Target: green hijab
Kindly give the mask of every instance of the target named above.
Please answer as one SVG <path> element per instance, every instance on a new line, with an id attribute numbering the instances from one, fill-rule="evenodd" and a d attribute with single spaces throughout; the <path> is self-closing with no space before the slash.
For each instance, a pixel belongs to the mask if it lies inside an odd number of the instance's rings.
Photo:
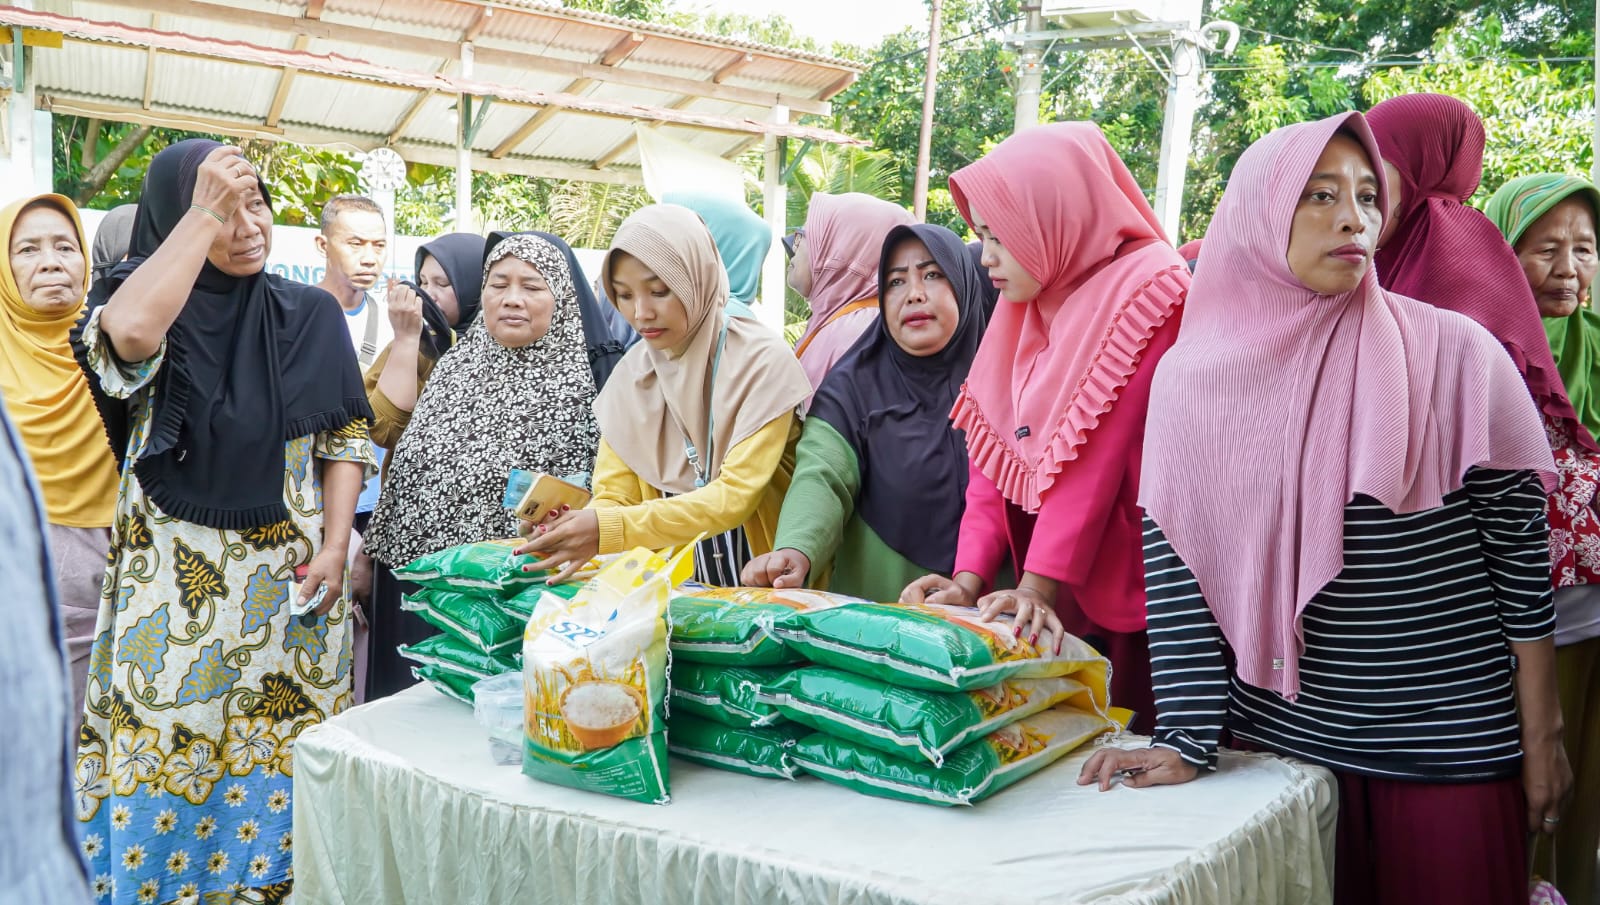
<path id="1" fill-rule="evenodd" d="M 1571 402 L 1581 421 L 1591 433 L 1600 439 L 1600 313 L 1581 305 L 1572 315 L 1562 318 L 1543 318 L 1544 327 L 1559 371 Z M 1485 214 L 1501 231 L 1509 244 L 1514 246 L 1527 230 L 1559 203 L 1579 193 L 1586 195 L 1595 207 L 1600 222 L 1600 190 L 1586 179 L 1562 174 L 1540 174 L 1512 179 L 1493 194 L 1485 208 Z"/>
<path id="2" fill-rule="evenodd" d="M 773 241 L 772 228 L 745 205 L 716 195 L 696 192 L 666 192 L 662 198 L 662 203 L 679 205 L 690 209 L 700 216 L 712 235 L 729 278 L 729 297 L 725 307 L 729 316 L 756 318 L 750 307 L 759 297 L 762 270 Z"/>

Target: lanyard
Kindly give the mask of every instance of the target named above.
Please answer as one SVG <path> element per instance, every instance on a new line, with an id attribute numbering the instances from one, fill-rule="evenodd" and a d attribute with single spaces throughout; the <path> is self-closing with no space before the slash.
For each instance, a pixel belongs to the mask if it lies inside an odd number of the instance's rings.
<path id="1" fill-rule="evenodd" d="M 709 460 L 714 454 L 714 444 L 715 416 L 714 412 L 717 376 L 726 341 L 727 331 L 727 324 L 725 319 L 721 328 L 711 369 L 706 430 L 706 459 Z M 700 455 L 685 432 L 684 444 L 686 457 L 696 476 L 695 485 L 697 489 L 706 486 L 708 469 L 704 468 Z"/>

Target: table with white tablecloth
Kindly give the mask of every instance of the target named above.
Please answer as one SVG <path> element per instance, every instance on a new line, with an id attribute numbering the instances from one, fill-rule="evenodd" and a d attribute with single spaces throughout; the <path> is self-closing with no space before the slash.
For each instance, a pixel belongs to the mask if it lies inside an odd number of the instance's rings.
<path id="1" fill-rule="evenodd" d="M 470 708 L 421 685 L 399 695 L 359 707 L 302 734 L 295 749 L 294 863 L 297 905 L 545 905 L 690 905 L 1008 905 L 1012 903 L 1139 903 L 1143 905 L 1328 904 L 1336 794 L 1328 771 L 1268 756 L 1226 753 L 1217 772 L 1185 785 L 1142 790 L 1118 787 L 1107 793 L 1075 784 L 1088 747 L 974 807 L 949 809 L 868 797 L 809 777 L 794 781 L 752 778 L 672 760 L 672 804 L 648 805 L 540 783 L 494 761 Z"/>

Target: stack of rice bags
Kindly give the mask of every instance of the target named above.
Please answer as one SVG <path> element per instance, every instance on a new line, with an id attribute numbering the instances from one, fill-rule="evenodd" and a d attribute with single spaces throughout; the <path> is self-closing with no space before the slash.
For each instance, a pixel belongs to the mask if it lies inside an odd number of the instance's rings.
<path id="1" fill-rule="evenodd" d="M 521 568 L 534 558 L 511 553 L 523 540 L 512 538 L 462 545 L 426 555 L 395 571 L 396 578 L 421 585 L 421 590 L 402 599 L 402 609 L 414 612 L 442 633 L 399 650 L 402 655 L 418 663 L 412 673 L 451 698 L 472 704 L 472 687 L 477 681 L 520 669 L 523 630 L 542 592 L 549 591 L 570 598 L 581 585 L 545 586 L 545 573 L 524 573 Z"/>
<path id="2" fill-rule="evenodd" d="M 863 600 L 814 591 L 681 586 L 669 604 L 670 648 L 673 657 L 667 739 L 671 753 L 695 762 L 753 776 L 794 779 L 800 770 L 791 755 L 799 739 L 812 731 L 805 725 L 791 720 L 760 698 L 764 688 L 782 680 L 805 661 L 802 654 L 777 640 L 768 629 L 774 622 L 802 613 L 815 613 Z"/>
<path id="3" fill-rule="evenodd" d="M 971 608 L 862 603 L 779 616 L 767 628 L 789 650 L 803 655 L 811 663 L 759 684 L 756 702 L 814 731 L 799 738 L 787 756 L 805 772 L 867 794 L 947 806 L 973 804 L 1034 773 L 1097 736 L 1118 729 L 1128 715 L 1108 710 L 1108 663 L 1082 640 L 1064 635 L 1058 654 L 1052 638 L 1042 636 L 1037 646 L 1017 637 L 1008 618 L 982 624 Z"/>

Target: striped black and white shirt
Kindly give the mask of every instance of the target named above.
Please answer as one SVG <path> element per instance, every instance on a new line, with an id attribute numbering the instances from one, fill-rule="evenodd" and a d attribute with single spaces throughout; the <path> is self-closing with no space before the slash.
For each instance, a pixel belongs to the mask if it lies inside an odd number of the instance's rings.
<path id="1" fill-rule="evenodd" d="M 1520 737 L 1512 683 L 1514 664 L 1507 642 L 1540 640 L 1554 631 L 1543 487 L 1535 474 L 1474 469 L 1439 508 L 1398 516 L 1370 497 L 1357 496 L 1345 510 L 1345 568 L 1304 607 L 1302 620 L 1305 648 L 1300 661 L 1301 692 L 1295 702 L 1237 679 L 1223 635 L 1193 575 L 1152 520 L 1144 520 L 1144 549 L 1152 671 L 1157 710 L 1156 745 L 1173 749 L 1191 764 L 1213 768 L 1224 727 L 1239 739 L 1336 769 L 1380 777 L 1432 781 L 1474 781 L 1516 776 L 1520 769 Z"/>

